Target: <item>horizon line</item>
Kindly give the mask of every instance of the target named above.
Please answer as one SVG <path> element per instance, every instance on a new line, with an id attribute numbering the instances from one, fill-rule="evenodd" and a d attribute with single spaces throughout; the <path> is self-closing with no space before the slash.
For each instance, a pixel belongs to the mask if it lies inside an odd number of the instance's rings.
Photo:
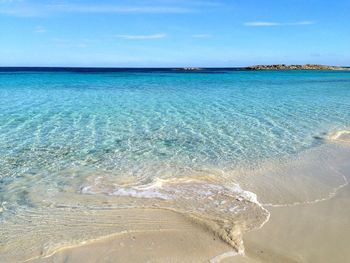
<path id="1" fill-rule="evenodd" d="M 121 66 L 0 66 L 0 69 L 9 68 L 46 68 L 77 69 L 186 69 L 190 70 L 207 69 L 223 69 L 228 68 L 226 69 L 235 68 L 243 68 L 255 66 L 263 66 L 284 65 L 288 66 L 297 65 L 313 65 L 330 66 L 350 68 L 350 65 L 344 66 L 346 65 L 336 65 L 328 64 L 310 63 L 294 64 L 282 63 L 278 63 L 276 64 L 251 64 L 244 66 L 212 66 L 214 67 L 208 66 L 210 67 L 204 66 L 205 67 L 199 66 L 155 66 L 157 67 L 151 66 L 129 66 L 125 67 Z"/>

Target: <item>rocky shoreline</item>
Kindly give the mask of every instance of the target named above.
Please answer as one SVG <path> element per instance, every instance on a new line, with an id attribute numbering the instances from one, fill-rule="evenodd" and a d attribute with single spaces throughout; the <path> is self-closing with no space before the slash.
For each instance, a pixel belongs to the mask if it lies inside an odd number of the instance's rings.
<path id="1" fill-rule="evenodd" d="M 175 70 L 190 71 L 195 71 L 202 70 L 202 68 L 194 67 L 186 67 L 182 68 L 178 68 Z"/>
<path id="2" fill-rule="evenodd" d="M 245 67 L 246 70 L 350 70 L 350 68 L 347 68 L 335 66 L 330 66 L 315 64 L 296 65 L 276 64 L 274 65 L 257 65 L 253 66 Z"/>

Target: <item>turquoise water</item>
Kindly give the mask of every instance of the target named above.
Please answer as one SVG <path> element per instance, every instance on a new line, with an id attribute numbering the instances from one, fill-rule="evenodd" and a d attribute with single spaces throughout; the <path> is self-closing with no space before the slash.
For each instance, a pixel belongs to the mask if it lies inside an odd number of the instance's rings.
<path id="1" fill-rule="evenodd" d="M 328 134 L 338 130 L 348 130 L 350 126 L 350 71 L 247 71 L 215 70 L 198 73 L 183 73 L 170 70 L 139 72 L 125 70 L 117 72 L 0 72 L 0 237 L 0 262 L 19 261 L 49 255 L 62 248 L 79 244 L 102 236 L 124 231 L 133 225 L 127 221 L 120 221 L 124 214 L 116 209 L 153 207 L 170 209 L 186 215 L 190 214 L 215 224 L 214 231 L 240 252 L 242 244 L 241 233 L 261 227 L 269 217 L 268 211 L 259 204 L 254 193 L 243 191 L 240 185 L 266 197 L 271 193 L 281 203 L 310 201 L 326 197 L 344 184 L 344 178 L 328 162 L 334 158 L 330 151 L 320 151 L 321 155 L 310 155 L 290 162 L 289 168 L 273 170 L 274 161 L 297 157 L 308 151 L 322 147 Z M 273 163 L 257 177 L 251 176 L 246 181 L 246 176 L 262 163 Z M 334 173 L 338 177 L 328 177 Z"/>
<path id="2" fill-rule="evenodd" d="M 270 72 L 229 71 L 198 74 L 162 72 L 144 73 L 124 72 L 106 73 L 22 72 L 0 73 L 0 204 L 13 196 L 10 206 L 29 205 L 21 193 L 23 189 L 17 189 L 18 181 L 23 180 L 23 185 L 29 184 L 26 192 L 35 181 L 54 187 L 71 183 L 68 170 L 74 169 L 75 173 L 105 172 L 116 178 L 131 177 L 134 184 L 144 184 L 161 177 L 180 177 L 185 174 L 208 167 L 218 169 L 232 168 L 265 160 L 291 155 L 321 143 L 316 137 L 333 130 L 350 127 L 350 72 L 332 71 L 298 71 Z"/>

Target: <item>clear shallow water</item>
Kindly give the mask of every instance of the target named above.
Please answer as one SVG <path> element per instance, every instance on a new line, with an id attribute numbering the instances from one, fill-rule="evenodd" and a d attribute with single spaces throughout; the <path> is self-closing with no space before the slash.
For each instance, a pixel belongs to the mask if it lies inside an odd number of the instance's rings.
<path id="1" fill-rule="evenodd" d="M 296 153 L 320 143 L 314 137 L 329 131 L 350 126 L 350 72 L 252 72 L 238 71 L 213 74 L 149 73 L 130 73 L 126 72 L 89 74 L 73 73 L 13 72 L 0 74 L 0 160 L 2 187 L 1 195 L 6 197 L 6 188 L 14 180 L 20 180 L 24 176 L 30 181 L 42 180 L 54 186 L 63 181 L 69 184 L 69 180 L 56 175 L 64 170 L 87 171 L 104 171 L 116 177 L 133 177 L 133 182 L 148 183 L 156 177 L 182 176 L 185 172 L 208 167 L 221 169 L 284 156 Z"/>
<path id="2" fill-rule="evenodd" d="M 159 178 L 170 179 L 194 176 L 219 176 L 227 170 L 233 170 L 271 160 L 286 158 L 322 144 L 322 140 L 316 139 L 333 130 L 345 129 L 350 126 L 350 72 L 332 71 L 287 71 L 275 72 L 221 71 L 204 73 L 140 72 L 77 73 L 71 72 L 0 72 L 0 217 L 8 218 L 26 209 L 41 209 L 41 199 L 47 200 L 65 192 L 119 194 L 124 196 L 161 198 L 162 191 L 151 192 L 150 196 L 140 188 L 115 190 L 115 186 L 148 185 Z M 199 211 L 204 207 L 186 203 L 181 209 Z M 186 193 L 190 192 L 188 185 L 183 185 Z M 173 187 L 167 186 L 171 192 L 175 191 Z M 227 212 L 235 207 L 226 207 Z"/>

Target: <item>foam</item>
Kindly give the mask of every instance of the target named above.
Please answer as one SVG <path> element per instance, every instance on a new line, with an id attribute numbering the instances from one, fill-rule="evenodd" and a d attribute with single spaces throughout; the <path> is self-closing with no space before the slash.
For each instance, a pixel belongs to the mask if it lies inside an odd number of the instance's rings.
<path id="1" fill-rule="evenodd" d="M 263 206 L 279 206 L 294 205 L 322 201 L 332 197 L 342 187 L 348 183 L 339 166 L 348 160 L 349 148 L 339 144 L 330 143 L 303 153 L 295 158 L 270 163 L 260 170 L 241 170 L 237 171 L 242 177 L 236 177 L 234 173 L 226 170 L 221 173 L 213 173 L 213 176 L 206 176 L 211 173 L 210 169 L 205 170 L 205 175 L 196 174 L 191 177 L 174 178 L 170 179 L 158 178 L 149 183 L 140 182 L 138 186 L 134 181 L 115 178 L 110 174 L 103 174 L 103 170 L 97 174 L 92 173 L 78 180 L 76 185 L 65 188 L 65 192 L 50 193 L 50 198 L 45 199 L 39 189 L 47 190 L 44 185 L 36 184 L 36 191 L 27 196 L 36 205 L 51 207 L 58 207 L 57 214 L 46 211 L 39 215 L 41 219 L 46 215 L 51 216 L 47 220 L 48 224 L 55 222 L 59 219 L 64 218 L 59 226 L 66 225 L 66 222 L 79 222 L 84 214 L 86 217 L 83 229 L 87 233 L 96 226 L 96 219 L 98 214 L 108 213 L 114 209 L 132 210 L 142 208 L 172 211 L 182 215 L 196 224 L 210 231 L 232 246 L 238 254 L 244 254 L 244 248 L 242 237 L 245 233 L 262 227 L 269 220 L 270 214 Z M 105 232 L 95 229 L 95 237 L 104 236 L 115 233 L 122 233 L 132 227 L 134 223 L 144 220 L 137 215 L 135 221 L 126 221 L 117 229 L 110 229 L 121 217 L 117 216 L 106 223 L 106 218 L 101 218 L 99 228 L 109 227 Z M 13 231 L 20 226 L 28 224 L 27 220 L 22 224 L 17 222 L 3 230 L 8 241 L 16 240 L 23 235 L 23 231 Z M 89 234 L 85 236 L 78 231 L 79 223 L 73 239 L 79 239 L 76 244 L 82 244 L 87 240 L 92 240 Z M 63 246 L 68 246 L 73 243 L 66 237 L 67 243 L 59 243 L 49 244 L 48 254 Z M 71 215 L 74 210 L 83 211 L 72 220 Z M 31 217 L 26 214 L 20 217 L 24 219 Z M 34 216 L 32 222 L 38 222 Z M 14 233 L 6 232 L 10 228 Z M 40 229 L 44 226 L 39 226 L 35 229 Z M 40 213 L 34 211 L 35 216 Z M 68 189 L 74 190 L 69 193 Z M 2 207 L 6 208 L 3 202 Z"/>
<path id="2" fill-rule="evenodd" d="M 216 200 L 214 196 L 217 194 L 235 195 L 237 201 L 246 201 L 260 205 L 257 199 L 257 195 L 255 193 L 248 191 L 244 191 L 237 183 L 230 186 L 224 186 L 217 183 L 213 183 L 208 181 L 189 178 L 178 178 L 165 180 L 163 179 L 156 178 L 154 182 L 145 185 L 125 187 L 116 185 L 112 191 L 110 188 L 105 189 L 98 184 L 91 185 L 82 187 L 80 191 L 83 194 L 94 194 L 103 193 L 109 195 L 134 197 L 137 198 L 157 198 L 165 200 L 175 199 L 180 196 L 186 199 L 197 196 L 200 198 L 207 198 L 211 200 L 216 204 L 224 205 L 227 204 L 227 200 Z M 103 182 L 101 182 L 102 186 Z"/>
<path id="3" fill-rule="evenodd" d="M 334 132 L 329 135 L 328 138 L 330 141 L 342 143 L 350 143 L 350 130 L 341 130 Z"/>
<path id="4" fill-rule="evenodd" d="M 240 255 L 240 254 L 234 251 L 231 251 L 224 253 L 213 258 L 208 262 L 213 263 L 219 263 L 223 260 L 227 258 L 234 257 Z"/>
<path id="5" fill-rule="evenodd" d="M 156 192 L 153 191 L 149 189 L 150 190 L 144 189 L 146 190 L 130 189 L 125 188 L 121 188 L 116 190 L 111 194 L 119 196 L 126 196 L 140 198 L 155 198 L 163 199 L 165 200 L 170 198 L 166 195 Z"/>
<path id="6" fill-rule="evenodd" d="M 103 177 L 99 176 L 98 180 L 94 180 L 94 184 L 82 187 L 80 191 L 83 194 L 95 194 L 103 192 L 104 193 L 110 195 L 126 197 L 145 198 L 151 199 L 152 198 L 162 199 L 165 200 L 169 199 L 171 197 L 156 190 L 161 188 L 162 180 L 157 180 L 153 183 L 146 185 L 135 186 L 129 187 L 122 187 L 122 186 L 114 188 L 114 190 L 106 190 L 108 189 L 102 190 L 99 184 Z"/>
<path id="7" fill-rule="evenodd" d="M 214 232 L 218 236 L 231 245 L 239 252 L 244 252 L 242 240 L 242 236 L 244 232 L 259 228 L 269 219 L 269 212 L 261 206 L 254 193 L 242 190 L 240 186 L 236 184 L 231 184 L 223 185 L 212 180 L 197 179 L 191 178 L 175 178 L 166 180 L 162 179 L 157 179 L 153 182 L 147 185 L 133 186 L 128 187 L 115 185 L 113 188 L 105 186 L 103 180 L 99 180 L 99 184 L 84 186 L 81 191 L 82 194 L 103 194 L 122 198 L 127 197 L 134 199 L 127 201 L 134 207 L 155 207 L 172 210 L 180 213 L 188 217 L 195 222 Z M 117 202 L 121 205 L 121 201 Z"/>
<path id="8" fill-rule="evenodd" d="M 90 179 L 80 192 L 84 194 L 100 194 L 118 198 L 132 197 L 132 201 L 126 200 L 131 207 L 157 207 L 163 209 L 169 209 L 184 214 L 213 232 L 235 248 L 240 253 L 244 252 L 244 247 L 242 241 L 242 236 L 245 232 L 260 228 L 269 220 L 270 214 L 264 207 L 275 206 L 290 206 L 302 204 L 308 204 L 323 201 L 333 197 L 339 189 L 347 185 L 348 181 L 339 167 L 345 163 L 349 155 L 349 149 L 340 145 L 326 144 L 300 154 L 294 158 L 268 163 L 255 170 L 236 171 L 239 175 L 227 170 L 220 175 L 210 176 L 200 176 L 166 179 L 159 178 L 150 183 L 142 185 L 124 185 L 111 183 L 110 178 L 101 177 L 97 180 Z M 124 203 L 117 201 L 119 207 Z"/>

